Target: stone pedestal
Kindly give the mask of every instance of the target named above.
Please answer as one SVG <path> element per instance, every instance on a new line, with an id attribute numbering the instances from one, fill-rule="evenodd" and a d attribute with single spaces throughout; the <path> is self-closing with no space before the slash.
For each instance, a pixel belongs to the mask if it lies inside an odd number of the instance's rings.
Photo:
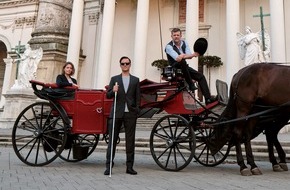
<path id="1" fill-rule="evenodd" d="M 5 103 L 3 112 L 1 113 L 0 122 L 0 128 L 13 128 L 14 123 L 18 116 L 21 112 L 24 109 L 29 105 L 36 102 L 37 97 L 34 94 L 32 89 L 10 89 L 12 90 L 8 90 L 6 94 L 3 94 L 5 98 L 6 102 Z"/>

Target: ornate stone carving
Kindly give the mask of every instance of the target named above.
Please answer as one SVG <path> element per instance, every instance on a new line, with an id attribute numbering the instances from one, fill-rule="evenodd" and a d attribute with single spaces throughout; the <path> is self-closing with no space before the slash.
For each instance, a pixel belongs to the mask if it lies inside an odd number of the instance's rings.
<path id="1" fill-rule="evenodd" d="M 36 17 L 34 16 L 30 16 L 28 17 L 19 17 L 15 19 L 14 19 L 12 23 L 8 25 L 4 25 L 0 24 L 0 27 L 5 30 L 8 29 L 12 28 L 14 30 L 16 28 L 29 27 L 33 27 L 35 23 Z"/>
<path id="2" fill-rule="evenodd" d="M 55 5 L 55 4 L 44 3 L 40 5 L 39 10 L 39 15 L 36 26 L 36 30 L 51 29 L 53 29 L 55 32 L 55 28 L 57 30 L 69 29 L 69 25 L 71 17 L 71 10 L 67 9 L 62 6 Z M 68 30 L 66 31 L 68 35 Z"/>
<path id="3" fill-rule="evenodd" d="M 67 45 L 68 43 L 69 30 L 71 18 L 72 4 L 72 0 L 39 0 L 39 4 L 38 17 L 36 23 L 35 31 L 32 34 L 32 39 L 28 42 L 31 44 L 54 43 L 58 43 Z"/>
<path id="4" fill-rule="evenodd" d="M 36 18 L 36 16 L 31 16 L 29 17 L 22 17 L 16 18 L 14 22 L 15 23 L 15 27 L 17 28 L 25 26 L 24 25 L 29 27 L 30 25 L 30 27 L 34 26 Z"/>
<path id="5" fill-rule="evenodd" d="M 89 20 L 89 24 L 96 24 L 99 18 L 99 14 L 101 13 L 97 12 L 99 13 L 92 13 L 88 15 Z"/>
<path id="6" fill-rule="evenodd" d="M 25 4 L 34 4 L 38 3 L 39 0 L 20 0 L 16 1 L 10 1 L 0 2 L 0 7 L 3 8 L 13 7 Z"/>

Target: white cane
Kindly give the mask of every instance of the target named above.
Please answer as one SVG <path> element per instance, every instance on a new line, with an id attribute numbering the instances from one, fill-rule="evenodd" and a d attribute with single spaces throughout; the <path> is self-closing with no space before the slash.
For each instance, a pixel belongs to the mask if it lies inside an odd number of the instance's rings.
<path id="1" fill-rule="evenodd" d="M 113 156 L 113 152 L 114 136 L 115 120 L 116 106 L 117 90 L 115 93 L 114 100 L 113 115 L 112 127 L 111 140 L 111 148 L 110 152 L 111 150 L 110 157 L 110 172 L 109 176 L 110 178 L 112 174 L 112 170 Z M 116 81 L 115 86 L 119 84 Z"/>

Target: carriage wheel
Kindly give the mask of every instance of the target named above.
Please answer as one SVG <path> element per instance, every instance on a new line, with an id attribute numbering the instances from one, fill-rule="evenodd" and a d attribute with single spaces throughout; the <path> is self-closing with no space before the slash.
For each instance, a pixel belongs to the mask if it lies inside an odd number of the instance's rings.
<path id="1" fill-rule="evenodd" d="M 85 159 L 93 153 L 99 141 L 99 135 L 89 134 L 69 134 L 67 140 L 66 144 L 64 148 L 64 149 L 59 157 L 63 160 L 67 161 L 68 162 L 77 162 Z"/>
<path id="2" fill-rule="evenodd" d="M 152 130 L 150 138 L 150 150 L 153 158 L 156 163 L 163 169 L 169 171 L 177 171 L 181 170 L 187 166 L 191 161 L 194 155 L 195 149 L 195 135 L 192 128 L 189 126 L 188 121 L 181 116 L 177 115 L 169 115 L 163 117 L 157 121 Z"/>
<path id="3" fill-rule="evenodd" d="M 12 142 L 14 150 L 19 159 L 23 162 L 28 165 L 35 166 L 42 166 L 50 163 L 58 157 L 64 148 L 65 143 L 67 138 L 66 126 L 64 122 L 64 119 L 57 109 L 51 104 L 47 102 L 39 102 L 30 105 L 23 110 L 18 117 L 15 122 L 12 133 Z"/>
<path id="4" fill-rule="evenodd" d="M 207 145 L 207 140 L 211 135 L 214 129 L 210 128 L 206 129 L 197 129 L 195 130 L 196 140 L 196 146 L 195 155 L 194 157 L 197 162 L 205 166 L 211 167 L 216 166 L 222 163 L 227 157 L 230 151 L 231 146 L 227 143 L 214 155 L 212 155 L 208 146 Z"/>

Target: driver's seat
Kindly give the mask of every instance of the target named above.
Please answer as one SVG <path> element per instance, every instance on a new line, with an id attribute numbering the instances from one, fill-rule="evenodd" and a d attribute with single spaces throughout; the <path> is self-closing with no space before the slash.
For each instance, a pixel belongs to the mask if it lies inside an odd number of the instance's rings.
<path id="1" fill-rule="evenodd" d="M 163 67 L 161 75 L 161 79 L 169 82 L 176 81 L 182 81 L 183 79 L 183 74 L 181 70 L 181 69 L 174 68 L 170 66 L 168 66 L 164 68 Z"/>

